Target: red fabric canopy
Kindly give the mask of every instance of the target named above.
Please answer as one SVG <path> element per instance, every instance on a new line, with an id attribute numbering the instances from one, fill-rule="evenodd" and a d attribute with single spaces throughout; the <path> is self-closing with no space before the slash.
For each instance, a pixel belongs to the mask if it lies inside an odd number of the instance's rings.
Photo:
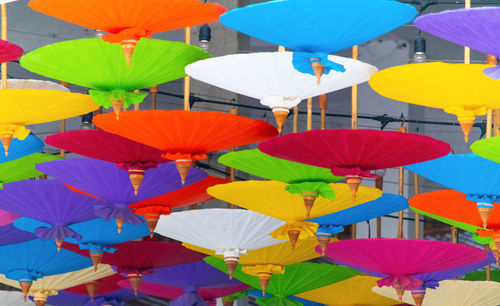
<path id="1" fill-rule="evenodd" d="M 122 288 L 118 284 L 119 281 L 126 280 L 127 278 L 117 273 L 107 277 L 95 281 L 93 282 L 97 283 L 96 294 L 103 294 L 121 289 Z M 67 291 L 78 294 L 88 294 L 87 285 L 83 284 L 77 286 L 65 289 Z"/>
<path id="2" fill-rule="evenodd" d="M 23 54 L 24 50 L 19 46 L 4 40 L 0 40 L 0 63 L 8 62 L 16 60 L 20 58 Z"/>

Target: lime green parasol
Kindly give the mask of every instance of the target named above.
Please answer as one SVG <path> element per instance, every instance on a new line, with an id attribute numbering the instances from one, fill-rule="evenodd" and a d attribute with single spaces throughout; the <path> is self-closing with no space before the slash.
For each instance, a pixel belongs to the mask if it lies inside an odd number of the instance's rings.
<path id="1" fill-rule="evenodd" d="M 4 184 L 23 180 L 43 175 L 44 174 L 35 169 L 35 165 L 41 163 L 50 161 L 61 158 L 58 156 L 50 155 L 39 153 L 34 153 L 24 157 L 0 164 L 0 189 L 2 189 Z"/>

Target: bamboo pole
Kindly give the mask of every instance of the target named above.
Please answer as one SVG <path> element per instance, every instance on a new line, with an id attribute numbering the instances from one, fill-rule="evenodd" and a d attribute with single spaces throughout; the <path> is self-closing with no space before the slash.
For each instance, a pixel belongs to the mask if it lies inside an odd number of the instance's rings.
<path id="1" fill-rule="evenodd" d="M 293 109 L 293 133 L 297 133 L 298 131 L 298 120 L 299 110 L 298 106 L 295 106 Z"/>
<path id="2" fill-rule="evenodd" d="M 60 131 L 61 133 L 66 131 L 66 120 L 64 119 L 63 118 L 60 122 Z M 69 88 L 69 84 L 67 82 L 61 81 L 60 80 L 60 85 L 65 86 L 63 87 Z M 60 156 L 64 158 L 65 156 L 65 150 L 61 149 L 60 152 Z"/>
<path id="3" fill-rule="evenodd" d="M 1 15 L 2 19 L 1 28 L 1 39 L 7 41 L 7 17 L 6 4 L 1 4 Z M 1 72 L 2 84 L 1 82 L 2 89 L 7 89 L 7 62 L 5 62 L 1 64 Z"/>
<path id="4" fill-rule="evenodd" d="M 358 89 L 357 85 L 353 85 L 355 86 L 352 86 L 352 97 L 351 101 L 352 105 L 352 117 L 351 128 L 353 129 L 357 129 L 357 122 L 358 102 Z M 358 46 L 354 46 L 352 49 L 352 58 L 357 60 L 358 58 Z"/>
<path id="5" fill-rule="evenodd" d="M 231 181 L 234 182 L 235 180 L 236 169 L 226 166 L 226 179 Z M 233 115 L 238 115 L 238 108 L 234 107 L 229 110 L 229 113 Z M 234 209 L 235 207 L 236 206 L 228 202 L 228 208 Z M 235 152 L 235 148 L 233 148 L 232 147 L 231 152 Z"/>
<path id="6" fill-rule="evenodd" d="M 312 129 L 312 98 L 308 98 L 307 101 L 307 131 L 313 130 Z"/>
<path id="7" fill-rule="evenodd" d="M 487 265 L 489 266 L 486 266 L 485 270 L 486 274 L 486 281 L 490 281 L 491 279 L 491 265 Z M 484 251 L 489 252 L 490 250 L 489 246 L 487 245 L 488 244 L 484 245 Z"/>
<path id="8" fill-rule="evenodd" d="M 324 94 L 319 96 L 319 107 L 321 112 L 320 127 L 321 129 L 325 129 L 326 127 L 326 112 L 328 104 L 328 95 L 326 94 Z"/>
<path id="9" fill-rule="evenodd" d="M 135 111 L 139 111 L 140 109 L 140 105 L 138 104 L 134 104 L 134 109 Z M 141 91 L 137 89 L 138 90 L 134 90 L 134 93 L 138 93 Z"/>
<path id="10" fill-rule="evenodd" d="M 184 110 L 186 111 L 190 111 L 190 98 L 190 78 L 191 77 L 187 76 L 184 79 Z M 185 43 L 187 44 L 191 44 L 191 27 L 186 27 L 185 30 Z"/>
<path id="11" fill-rule="evenodd" d="M 398 223 L 397 238 L 404 238 L 404 212 L 402 209 L 398 214 Z M 403 167 L 399 167 L 399 176 L 398 193 L 400 196 L 404 196 L 404 169 Z M 406 133 L 407 131 L 406 127 L 402 126 L 398 127 L 398 131 L 402 133 Z M 403 123 L 404 125 L 404 120 Z"/>
<path id="12" fill-rule="evenodd" d="M 151 99 L 151 108 L 152 110 L 156 110 L 157 106 L 157 99 L 158 89 L 158 85 L 150 87 Z"/>
<path id="13" fill-rule="evenodd" d="M 415 225 L 414 223 L 415 229 L 415 239 L 420 239 L 420 214 L 417 212 L 416 211 L 414 216 L 415 220 Z M 418 174 L 414 173 L 414 196 L 418 195 L 419 193 L 419 178 Z"/>
<path id="14" fill-rule="evenodd" d="M 375 181 L 375 187 L 382 191 L 383 189 L 383 176 L 378 176 Z M 377 238 L 381 238 L 381 217 L 377 217 L 376 221 L 377 231 Z"/>

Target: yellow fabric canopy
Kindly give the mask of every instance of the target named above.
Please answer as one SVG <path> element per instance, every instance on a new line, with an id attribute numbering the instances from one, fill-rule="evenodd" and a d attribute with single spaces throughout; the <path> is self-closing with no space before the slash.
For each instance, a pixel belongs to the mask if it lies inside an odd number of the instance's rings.
<path id="1" fill-rule="evenodd" d="M 500 109 L 500 83 L 486 76 L 482 71 L 492 65 L 470 64 L 454 64 L 438 62 L 431 63 L 411 64 L 393 67 L 378 72 L 371 77 L 369 83 L 372 88 L 381 95 L 391 99 L 424 106 L 443 109 L 445 112 L 456 115 L 467 138 L 468 133 L 476 116 L 481 115 L 486 115 L 488 109 Z"/>
<path id="2" fill-rule="evenodd" d="M 291 249 L 290 242 L 286 242 L 279 244 L 255 250 L 248 251 L 248 254 L 240 257 L 239 264 L 244 265 L 242 269 L 245 273 L 256 276 L 261 273 L 279 274 L 283 274 L 285 270 L 285 266 L 296 263 L 305 261 L 316 258 L 321 256 L 314 250 L 318 244 L 316 237 L 312 237 L 298 241 L 293 252 Z M 216 257 L 223 258 L 221 255 L 215 255 L 215 251 L 183 243 L 183 245 L 187 248 Z"/>
<path id="3" fill-rule="evenodd" d="M 381 190 L 371 187 L 360 187 L 357 193 L 356 200 L 353 202 L 351 190 L 348 185 L 339 183 L 334 184 L 330 184 L 335 194 L 335 199 L 332 201 L 322 197 L 317 198 L 310 212 L 309 218 L 306 217 L 306 211 L 304 206 L 302 197 L 298 194 L 291 194 L 285 190 L 287 184 L 275 181 L 243 181 L 213 186 L 207 189 L 207 193 L 219 199 L 253 211 L 279 219 L 288 223 L 274 231 L 271 236 L 277 239 L 284 240 L 289 239 L 289 231 L 300 231 L 298 239 L 303 239 L 314 236 L 318 226 L 316 223 L 306 222 L 307 219 L 311 219 L 329 214 L 371 201 L 379 198 L 382 194 Z"/>
<path id="4" fill-rule="evenodd" d="M 377 294 L 372 291 L 372 287 L 376 286 L 379 278 L 370 276 L 356 276 L 344 281 L 299 294 L 297 296 L 304 299 L 331 306 L 388 306 L 397 304 L 398 300 L 391 299 Z"/>

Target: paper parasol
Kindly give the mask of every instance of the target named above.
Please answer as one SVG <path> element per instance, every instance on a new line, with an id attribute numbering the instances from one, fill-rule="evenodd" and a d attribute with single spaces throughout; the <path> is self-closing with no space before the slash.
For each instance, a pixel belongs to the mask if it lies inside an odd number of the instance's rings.
<path id="1" fill-rule="evenodd" d="M 4 305 L 15 306 L 35 306 L 34 302 L 28 301 L 23 301 L 23 295 L 21 292 L 15 291 L 6 291 L 2 290 L 1 292 L 0 290 L 0 299 Z"/>
<path id="2" fill-rule="evenodd" d="M 33 0 L 29 2 L 29 7 L 42 13 L 85 27 L 109 33 L 101 38 L 106 42 L 119 43 L 128 64 L 135 48 L 144 38 L 148 38 L 154 33 L 168 31 L 218 21 L 220 15 L 226 11 L 224 7 L 216 3 L 206 3 L 196 0 L 164 0 L 142 1 L 138 2 L 134 0 L 109 0 L 105 1 L 97 0 Z"/>
<path id="3" fill-rule="evenodd" d="M 65 92 L 70 92 L 70 90 L 66 87 L 64 85 L 49 81 L 38 80 L 32 79 L 7 79 L 7 89 L 26 89 L 49 90 L 55 90 Z"/>
<path id="4" fill-rule="evenodd" d="M 223 255 L 226 263 L 230 272 L 234 270 L 237 265 L 241 255 L 246 255 L 248 251 L 261 248 L 280 243 L 281 241 L 270 237 L 269 234 L 284 224 L 282 221 L 256 213 L 252 211 L 237 209 L 200 209 L 173 213 L 167 216 L 161 216 L 156 229 L 159 234 L 180 241 L 213 250 L 218 254 Z"/>
<path id="5" fill-rule="evenodd" d="M 0 210 L 0 226 L 3 226 L 8 225 L 12 223 L 17 219 L 21 217 L 4 210 Z"/>
<path id="6" fill-rule="evenodd" d="M 345 177 L 337 177 L 333 175 L 329 169 L 311 166 L 282 159 L 276 158 L 261 152 L 257 149 L 252 150 L 246 150 L 228 153 L 221 156 L 217 161 L 227 166 L 262 177 L 266 179 L 283 182 L 289 184 L 284 189 L 291 193 L 299 193 L 303 198 L 308 215 L 313 205 L 316 198 L 320 196 L 333 201 L 335 197 L 333 190 L 328 184 L 342 180 Z"/>
<path id="7" fill-rule="evenodd" d="M 182 188 L 182 184 L 177 180 L 178 174 L 174 164 L 164 164 L 158 165 L 157 169 L 151 169 L 146 173 L 136 196 L 128 175 L 125 171 L 118 168 L 112 163 L 86 158 L 54 161 L 38 165 L 37 169 L 79 190 L 97 197 L 105 201 L 95 206 L 95 215 L 107 220 L 116 219 L 119 233 L 124 222 L 136 225 L 145 222 L 133 213 L 128 205 L 164 194 Z M 198 169 L 193 169 L 187 178 L 186 184 L 190 185 L 207 177 L 206 173 Z"/>
<path id="8" fill-rule="evenodd" d="M 265 290 L 262 287 L 260 280 L 256 277 L 245 273 L 241 270 L 241 266 L 238 267 L 234 274 L 235 278 L 257 289 L 263 289 L 263 296 L 267 291 L 274 296 L 270 298 L 261 298 L 258 305 L 290 305 L 286 303 L 287 297 L 335 283 L 357 275 L 360 273 L 353 269 L 341 266 L 336 266 L 328 264 L 308 263 L 298 263 L 287 266 L 284 274 L 277 275 L 273 275 L 270 279 Z M 214 257 L 208 257 L 203 260 L 215 267 L 227 273 L 227 270 L 222 260 Z"/>
<path id="9" fill-rule="evenodd" d="M 476 203 L 466 199 L 466 195 L 454 190 L 441 190 L 417 195 L 410 199 L 410 205 L 413 210 L 432 218 L 459 228 L 466 231 L 479 234 L 474 236 L 474 239 L 483 244 L 489 244 L 497 260 L 500 256 L 499 252 L 500 242 L 500 209 L 494 204 L 488 220 L 488 229 L 483 228 L 483 222 L 481 216 L 478 211 Z"/>
<path id="10" fill-rule="evenodd" d="M 321 303 L 326 305 L 339 306 L 365 305 L 376 306 L 388 306 L 395 305 L 397 300 L 381 296 L 372 292 L 372 287 L 376 286 L 379 278 L 370 276 L 355 276 L 346 280 L 306 292 L 296 295 L 299 297 Z"/>
<path id="11" fill-rule="evenodd" d="M 10 161 L 35 153 L 41 152 L 44 146 L 44 144 L 42 140 L 33 135 L 29 135 L 23 140 L 13 139 L 9 148 L 9 156 L 5 156 L 5 149 L 0 145 L 0 163 L 4 163 Z"/>
<path id="12" fill-rule="evenodd" d="M 493 208 L 493 204 L 500 201 L 500 175 L 498 174 L 500 170 L 500 164 L 488 160 L 474 154 L 451 154 L 444 157 L 405 167 L 409 170 L 435 182 L 466 194 L 468 200 L 476 202 L 477 208 L 483 222 L 483 227 L 487 227 L 489 217 Z"/>
<path id="13" fill-rule="evenodd" d="M 439 37 L 460 45 L 465 46 L 480 52 L 496 56 L 500 56 L 500 46 L 496 42 L 500 36 L 499 27 L 500 10 L 495 7 L 480 7 L 472 9 L 463 9 L 449 10 L 437 13 L 421 16 L 414 21 L 414 25 L 420 29 Z M 499 67 L 492 67 L 484 70 L 484 73 L 489 77 L 495 80 L 500 80 Z"/>
<path id="14" fill-rule="evenodd" d="M 475 142 L 470 146 L 472 152 L 482 157 L 500 164 L 500 155 L 497 153 L 500 148 L 500 137 L 495 136 L 495 137 L 486 138 Z"/>
<path id="15" fill-rule="evenodd" d="M 387 274 L 389 276 L 377 281 L 379 287 L 386 286 L 395 288 L 401 300 L 404 290 L 416 289 L 422 286 L 423 282 L 414 275 L 434 272 L 456 268 L 480 262 L 487 258 L 487 253 L 479 249 L 468 246 L 442 241 L 433 241 L 409 239 L 398 239 L 376 238 L 374 239 L 360 239 L 339 241 L 330 245 L 325 253 L 328 257 L 347 265 L 379 273 Z"/>
<path id="16" fill-rule="evenodd" d="M 295 106 L 305 99 L 345 88 L 368 81 L 370 76 L 378 71 L 375 67 L 353 59 L 329 55 L 328 60 L 336 63 L 344 68 L 343 72 L 332 71 L 323 77 L 320 85 L 314 86 L 315 77 L 307 74 L 300 73 L 293 68 L 292 62 L 293 52 L 270 52 L 268 53 L 256 53 L 228 55 L 200 61 L 191 64 L 186 67 L 186 73 L 195 79 L 208 83 L 215 86 L 260 100 L 260 103 L 271 108 L 274 114 L 280 132 L 291 108 Z"/>
<path id="17" fill-rule="evenodd" d="M 380 190 L 372 187 L 360 187 L 358 193 L 356 200 L 352 200 L 351 193 L 347 184 L 342 184 L 338 183 L 330 185 L 336 195 L 333 201 L 323 198 L 318 198 L 308 217 L 305 212 L 303 201 L 299 194 L 291 194 L 285 190 L 286 184 L 274 181 L 244 181 L 214 186 L 207 189 L 208 193 L 216 198 L 259 213 L 275 218 L 286 221 L 286 225 L 282 226 L 270 234 L 273 238 L 284 240 L 289 239 L 293 249 L 294 243 L 299 239 L 315 236 L 319 224 L 308 222 L 306 220 L 323 216 L 367 202 L 377 199 L 383 194 Z"/>
<path id="18" fill-rule="evenodd" d="M 0 164 L 0 188 L 1 190 L 4 183 L 10 183 L 36 177 L 43 174 L 34 168 L 37 164 L 54 160 L 59 159 L 59 157 L 57 156 L 39 153 L 33 153 L 33 154 L 6 162 Z"/>
<path id="19" fill-rule="evenodd" d="M 423 106 L 443 109 L 445 112 L 456 115 L 467 142 L 470 130 L 473 125 L 475 117 L 479 115 L 486 115 L 488 109 L 495 109 L 500 107 L 500 97 L 496 94 L 500 88 L 500 84 L 484 75 L 482 70 L 491 66 L 479 64 L 454 64 L 438 62 L 432 63 L 412 64 L 393 67 L 380 71 L 371 77 L 369 83 L 372 88 L 382 96 L 399 101 Z"/>
<path id="20" fill-rule="evenodd" d="M 122 280 L 126 280 L 126 278 L 118 273 L 111 274 L 112 275 L 87 282 L 88 283 L 78 285 L 70 288 L 66 288 L 65 291 L 66 291 L 81 295 L 89 295 L 92 302 L 96 295 L 101 295 L 105 294 L 121 289 L 121 288 L 117 283 Z"/>
<path id="21" fill-rule="evenodd" d="M 242 270 L 245 274 L 256 276 L 259 280 L 262 287 L 265 291 L 268 282 L 273 274 L 283 274 L 285 271 L 285 266 L 313 259 L 321 256 L 313 250 L 319 244 L 315 238 L 306 238 L 308 239 L 299 240 L 296 245 L 295 250 L 291 251 L 290 242 L 286 242 L 279 244 L 267 247 L 249 251 L 247 255 L 243 256 L 239 261 L 240 265 L 243 265 Z M 216 254 L 213 251 L 189 245 L 183 244 L 188 248 L 213 256 L 220 258 L 222 257 Z"/>
<path id="22" fill-rule="evenodd" d="M 3 259 L 0 263 L 0 273 L 5 275 L 9 279 L 19 281 L 22 292 L 26 297 L 33 281 L 47 276 L 65 273 L 72 271 L 82 269 L 91 266 L 91 261 L 87 258 L 65 250 L 57 251 L 53 246 L 52 242 L 39 240 L 37 239 L 26 242 L 0 247 L 0 255 Z"/>
<path id="23" fill-rule="evenodd" d="M 91 267 L 75 271 L 44 277 L 33 282 L 28 294 L 29 296 L 33 296 L 35 302 L 37 306 L 43 306 L 46 304 L 48 296 L 57 295 L 58 292 L 70 287 L 92 281 L 96 279 L 115 274 L 114 270 L 108 265 L 103 265 L 99 271 L 95 272 Z M 10 286 L 20 288 L 20 286 L 17 281 L 11 280 L 0 274 L 0 282 Z"/>
<path id="24" fill-rule="evenodd" d="M 0 208 L 21 216 L 37 220 L 42 222 L 41 226 L 32 228 L 38 238 L 45 240 L 55 239 L 55 242 L 59 250 L 64 239 L 68 237 L 72 237 L 77 239 L 81 238 L 80 234 L 68 227 L 68 225 L 96 218 L 92 207 L 99 204 L 99 200 L 76 193 L 66 188 L 64 184 L 53 180 L 27 180 L 18 182 L 6 184 L 0 194 Z M 19 219 L 13 222 L 19 222 Z"/>
<path id="25" fill-rule="evenodd" d="M 124 120 L 117 121 L 109 114 L 95 116 L 93 122 L 99 127 L 107 131 L 159 149 L 164 152 L 163 157 L 171 160 L 175 160 L 183 183 L 186 176 L 193 162 L 205 159 L 208 153 L 258 142 L 277 135 L 277 130 L 266 122 L 229 114 L 214 112 L 166 111 L 129 111 L 122 115 Z"/>
<path id="26" fill-rule="evenodd" d="M 104 253 L 102 257 L 102 263 L 108 264 L 116 267 L 118 273 L 126 273 L 135 292 L 137 292 L 141 283 L 143 274 L 152 273 L 152 270 L 168 266 L 172 266 L 199 261 L 205 256 L 199 253 L 184 248 L 181 244 L 175 243 L 155 241 L 132 241 L 110 246 L 117 250 L 113 253 Z M 87 251 L 81 250 L 76 244 L 65 243 L 62 247 L 82 255 L 90 256 Z"/>
<path id="27" fill-rule="evenodd" d="M 391 168 L 420 162 L 440 157 L 448 154 L 451 150 L 450 145 L 426 136 L 389 131 L 335 129 L 337 130 L 316 130 L 300 133 L 290 134 L 270 139 L 261 143 L 258 148 L 264 153 L 277 157 L 293 161 L 331 169 L 334 175 L 345 176 L 348 184 L 355 195 L 363 177 L 376 177 L 370 172 L 373 170 Z"/>
<path id="28" fill-rule="evenodd" d="M 4 40 L 0 40 L 0 63 L 3 63 L 13 61 L 19 59 L 22 55 L 24 51 L 21 47 L 17 45 Z"/>
<path id="29" fill-rule="evenodd" d="M 7 224 L 7 225 L 0 226 L 0 246 L 8 245 L 12 244 L 21 243 L 27 241 L 32 240 L 37 238 L 34 234 L 21 230 L 18 229 L 11 224 Z"/>
<path id="30" fill-rule="evenodd" d="M 232 10 L 222 15 L 220 21 L 226 26 L 235 30 L 268 42 L 303 52 L 293 54 L 299 60 L 293 64 L 297 70 L 321 77 L 324 70 L 329 69 L 338 69 L 338 65 L 328 60 L 328 55 L 368 41 L 393 30 L 411 21 L 416 17 L 417 13 L 412 6 L 392 1 L 382 0 L 373 1 L 365 0 L 350 1 L 344 0 L 331 1 L 327 0 L 310 1 L 304 0 L 284 0 L 255 4 Z"/>
<path id="31" fill-rule="evenodd" d="M 55 90 L 13 89 L 0 90 L 0 139 L 7 155 L 8 155 L 8 149 L 13 138 L 21 140 L 25 139 L 29 134 L 29 130 L 25 128 L 25 125 L 29 125 L 48 122 L 65 119 L 90 112 L 98 108 L 89 96 L 83 94 L 63 92 Z"/>
<path id="32" fill-rule="evenodd" d="M 184 67 L 198 60 L 209 58 L 209 54 L 197 47 L 178 42 L 174 42 L 151 39 L 143 39 L 138 42 L 133 58 L 133 63 L 128 67 L 121 55 L 120 47 L 115 44 L 110 44 L 99 39 L 81 39 L 51 44 L 31 52 L 22 57 L 20 62 L 23 67 L 38 74 L 55 79 L 63 80 L 69 83 L 91 88 L 89 92 L 95 103 L 106 108 L 112 107 L 118 119 L 121 108 L 127 108 L 131 105 L 141 103 L 147 94 L 143 93 L 136 93 L 132 91 L 176 80 L 185 76 Z"/>
<path id="33" fill-rule="evenodd" d="M 169 162 L 169 160 L 161 157 L 162 151 L 101 130 L 78 130 L 54 134 L 50 135 L 45 138 L 45 142 L 49 145 L 84 156 L 110 162 L 115 163 L 117 167 L 128 172 L 135 193 L 137 193 L 145 173 L 149 169 L 156 169 L 158 164 Z"/>
<path id="34" fill-rule="evenodd" d="M 500 298 L 500 284 L 496 282 L 480 281 L 446 280 L 445 279 L 437 290 L 432 290 L 427 293 L 422 305 L 425 306 L 432 306 L 436 305 L 445 306 L 468 306 L 472 305 L 477 306 L 486 306 L 497 305 Z M 397 298 L 396 293 L 388 288 L 382 288 L 374 287 L 372 290 L 376 293 L 391 298 Z M 407 295 L 403 296 L 403 302 L 413 305 L 412 298 Z"/>
<path id="35" fill-rule="evenodd" d="M 219 184 L 224 184 L 230 182 L 229 180 L 211 176 L 208 177 L 200 181 L 179 189 L 154 198 L 149 199 L 139 202 L 130 205 L 135 214 L 143 216 L 145 219 L 150 232 L 150 236 L 152 236 L 161 215 L 169 215 L 173 208 L 188 206 L 211 200 L 214 198 L 206 193 L 206 188 Z"/>
<path id="36" fill-rule="evenodd" d="M 136 296 L 131 290 L 124 289 L 120 289 L 115 291 L 104 294 L 96 295 L 94 301 L 92 302 L 87 295 L 79 294 L 72 293 L 67 291 L 61 291 L 58 295 L 54 296 L 49 296 L 47 303 L 54 306 L 101 306 L 105 305 L 120 306 L 125 306 L 127 301 L 135 300 L 143 295 Z"/>
<path id="37" fill-rule="evenodd" d="M 486 280 L 486 271 L 482 270 L 480 271 L 476 271 L 468 273 L 464 276 L 464 280 L 477 281 L 482 281 Z M 500 282 L 500 270 L 497 269 L 493 270 L 493 268 L 490 272 L 491 281 Z"/>
<path id="38" fill-rule="evenodd" d="M 334 235 L 344 231 L 343 227 L 347 225 L 354 224 L 376 218 L 382 216 L 400 211 L 408 208 L 408 200 L 402 196 L 391 194 L 383 194 L 381 197 L 375 200 L 349 208 L 327 215 L 309 220 L 311 222 L 318 223 L 319 227 L 316 233 L 323 255 L 331 239 Z"/>

